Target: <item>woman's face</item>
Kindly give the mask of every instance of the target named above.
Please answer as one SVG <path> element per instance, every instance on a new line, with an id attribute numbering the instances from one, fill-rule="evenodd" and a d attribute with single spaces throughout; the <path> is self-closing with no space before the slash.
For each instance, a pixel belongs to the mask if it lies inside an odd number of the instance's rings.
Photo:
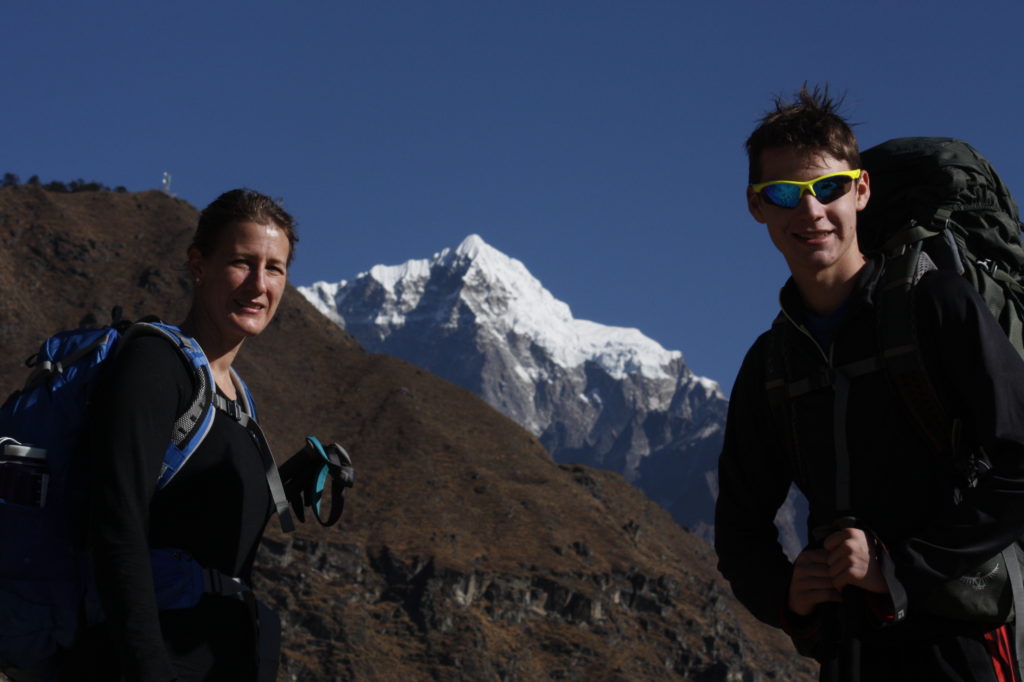
<path id="1" fill-rule="evenodd" d="M 196 248 L 189 251 L 190 268 L 196 283 L 195 304 L 200 314 L 227 345 L 235 345 L 262 332 L 275 314 L 286 284 L 290 244 L 285 232 L 273 224 L 242 222 L 226 227 L 219 236 L 215 250 L 205 257 Z"/>

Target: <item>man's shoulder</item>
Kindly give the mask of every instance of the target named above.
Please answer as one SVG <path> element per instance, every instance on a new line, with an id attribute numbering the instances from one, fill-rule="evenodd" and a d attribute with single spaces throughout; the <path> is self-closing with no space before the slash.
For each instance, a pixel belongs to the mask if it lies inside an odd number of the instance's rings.
<path id="1" fill-rule="evenodd" d="M 915 313 L 919 319 L 927 318 L 942 327 L 948 320 L 957 320 L 961 322 L 968 319 L 975 319 L 983 311 L 987 312 L 988 307 L 981 295 L 967 279 L 954 271 L 943 269 L 935 269 L 924 274 L 914 288 Z"/>
<path id="2" fill-rule="evenodd" d="M 970 296 L 971 292 L 975 291 L 973 286 L 961 275 L 949 269 L 937 268 L 925 273 L 916 285 L 918 295 L 926 295 L 948 299 L 955 297 Z"/>
<path id="3" fill-rule="evenodd" d="M 744 359 L 744 366 L 755 359 L 763 358 L 770 346 L 774 341 L 776 331 L 774 326 L 759 334 L 758 336 L 748 349 Z"/>
<path id="4" fill-rule="evenodd" d="M 743 386 L 763 386 L 766 372 L 765 368 L 773 342 L 774 329 L 768 329 L 759 335 L 747 351 L 742 362 L 735 384 Z"/>

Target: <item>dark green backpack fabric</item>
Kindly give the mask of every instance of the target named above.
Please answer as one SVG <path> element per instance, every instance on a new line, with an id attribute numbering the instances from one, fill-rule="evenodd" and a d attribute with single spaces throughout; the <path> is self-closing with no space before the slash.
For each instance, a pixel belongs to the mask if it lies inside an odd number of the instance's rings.
<path id="1" fill-rule="evenodd" d="M 1024 356 L 1024 255 L 1019 210 L 1008 189 L 989 162 L 967 143 L 951 138 L 915 137 L 893 139 L 861 153 L 861 167 L 870 173 L 871 199 L 858 218 L 858 239 L 864 253 L 885 253 L 890 270 L 900 270 L 900 276 L 915 279 L 921 274 L 917 251 L 926 252 L 937 267 L 957 269 L 978 290 L 1020 354 Z"/>

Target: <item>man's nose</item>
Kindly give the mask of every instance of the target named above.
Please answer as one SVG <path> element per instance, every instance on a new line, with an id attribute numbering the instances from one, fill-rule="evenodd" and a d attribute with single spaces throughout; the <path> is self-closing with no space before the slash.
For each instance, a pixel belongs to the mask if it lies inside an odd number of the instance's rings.
<path id="1" fill-rule="evenodd" d="M 825 215 L 824 205 L 809 191 L 805 191 L 802 196 L 795 210 L 806 214 L 812 217 L 817 218 Z"/>

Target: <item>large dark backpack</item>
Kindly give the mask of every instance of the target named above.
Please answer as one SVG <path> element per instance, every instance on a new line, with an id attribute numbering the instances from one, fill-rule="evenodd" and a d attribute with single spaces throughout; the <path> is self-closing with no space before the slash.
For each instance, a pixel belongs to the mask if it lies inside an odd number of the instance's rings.
<path id="1" fill-rule="evenodd" d="M 989 162 L 967 143 L 949 138 L 896 138 L 861 153 L 862 167 L 870 173 L 871 196 L 867 206 L 858 217 L 858 239 L 864 253 L 882 253 L 886 258 L 887 284 L 908 292 L 922 272 L 920 253 L 926 253 L 936 267 L 953 269 L 963 275 L 979 292 L 1018 352 L 1024 356 L 1024 250 L 1018 206 Z"/>
<path id="2" fill-rule="evenodd" d="M 967 143 L 949 138 L 898 138 L 876 146 L 862 153 L 862 167 L 870 173 L 872 196 L 858 218 L 858 237 L 864 253 L 884 255 L 886 272 L 879 286 L 879 337 L 887 371 L 925 434 L 939 451 L 954 457 L 958 447 L 955 421 L 942 407 L 921 362 L 911 309 L 913 288 L 924 273 L 933 268 L 950 269 L 964 276 L 977 290 L 1019 354 L 1024 355 L 1024 255 L 1018 206 L 989 162 Z"/>
<path id="3" fill-rule="evenodd" d="M 913 286 L 931 268 L 948 268 L 964 276 L 977 290 L 1019 354 L 1024 357 L 1024 257 L 1019 210 L 1008 189 L 989 162 L 966 142 L 947 138 L 896 138 L 863 152 L 861 166 L 870 173 L 872 198 L 858 219 L 858 235 L 863 251 L 883 254 L 886 268 L 878 293 L 879 337 L 886 370 L 925 435 L 948 460 L 956 474 L 970 486 L 991 467 L 984 452 L 970 443 L 962 443 L 958 420 L 943 407 L 921 360 L 912 312 Z M 1024 590 L 1021 573 L 1022 548 L 1017 542 L 975 570 L 977 577 L 998 575 L 994 581 L 952 580 L 935 594 L 928 606 L 939 614 L 963 618 L 965 602 L 972 605 L 971 615 L 996 622 L 1013 617 L 1015 611 L 1018 659 L 1024 652 Z M 986 584 L 989 589 L 978 592 L 978 584 Z"/>
<path id="4" fill-rule="evenodd" d="M 167 485 L 195 452 L 212 426 L 216 409 L 223 410 L 252 431 L 263 456 L 268 482 L 284 530 L 293 530 L 286 496 L 271 453 L 255 420 L 255 409 L 248 389 L 237 374 L 231 375 L 241 399 L 241 409 L 217 395 L 210 365 L 198 344 L 173 326 L 154 321 L 137 323 L 117 322 L 106 327 L 65 331 L 46 340 L 37 355 L 27 361 L 33 370 L 24 388 L 11 395 L 0 410 L 0 668 L 33 668 L 45 663 L 61 646 L 71 645 L 81 625 L 102 619 L 92 577 L 91 561 L 81 539 L 81 520 L 85 517 L 87 496 L 81 440 L 96 379 L 123 343 L 139 335 L 156 335 L 169 341 L 193 373 L 194 393 L 188 409 L 174 425 L 164 457 L 157 489 Z M 151 556 L 158 605 L 162 608 L 179 608 L 194 605 L 205 591 L 236 594 L 249 589 L 236 580 L 205 568 L 183 553 L 170 549 L 152 549 Z"/>

